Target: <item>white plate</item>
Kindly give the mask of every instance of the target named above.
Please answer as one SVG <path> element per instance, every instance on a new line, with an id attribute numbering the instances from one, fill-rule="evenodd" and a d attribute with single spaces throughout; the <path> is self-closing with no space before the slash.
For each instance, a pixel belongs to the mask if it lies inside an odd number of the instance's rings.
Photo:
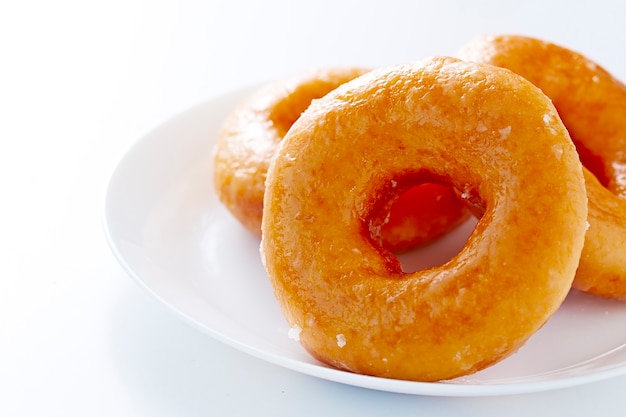
<path id="1" fill-rule="evenodd" d="M 144 288 L 179 315 L 208 334 L 238 349 L 278 365 L 306 374 L 346 384 L 393 392 L 428 395 L 457 396 L 496 395 L 540 391 L 582 384 L 626 373 L 626 303 L 613 302 L 573 292 L 552 319 L 515 355 L 486 370 L 465 378 L 436 383 L 409 382 L 365 376 L 332 369 L 314 360 L 295 342 L 287 337 L 288 328 L 274 298 L 259 257 L 259 241 L 239 226 L 217 200 L 213 190 L 211 154 L 216 133 L 223 119 L 249 90 L 244 90 L 211 100 L 184 113 L 160 126 L 133 145 L 121 159 L 110 180 L 105 200 L 104 219 L 107 237 L 114 253 L 127 272 Z M 421 258 L 448 257 L 461 246 L 472 225 L 468 224 L 457 233 L 413 255 L 415 264 L 420 265 Z"/>

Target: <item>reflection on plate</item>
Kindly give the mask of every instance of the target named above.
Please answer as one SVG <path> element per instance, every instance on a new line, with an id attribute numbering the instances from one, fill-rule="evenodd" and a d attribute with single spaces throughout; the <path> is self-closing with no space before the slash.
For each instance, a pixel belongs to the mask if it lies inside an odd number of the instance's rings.
<path id="1" fill-rule="evenodd" d="M 392 380 L 354 374 L 330 368 L 314 360 L 295 342 L 287 337 L 288 328 L 275 301 L 259 257 L 259 242 L 234 221 L 217 200 L 213 192 L 211 158 L 213 142 L 222 120 L 249 90 L 243 90 L 209 101 L 186 112 L 160 126 L 132 146 L 118 164 L 111 178 L 105 199 L 104 222 L 110 246 L 123 267 L 140 285 L 190 323 L 221 341 L 257 357 L 302 373 L 346 384 L 393 392 L 428 395 L 464 396 L 493 395 L 540 391 L 582 384 L 626 373 L 626 304 L 592 297 L 574 291 L 554 316 L 518 353 L 490 368 L 467 377 L 438 383 L 424 383 Z M 431 259 L 433 255 L 450 256 L 464 241 L 471 224 L 431 246 L 413 254 L 410 263 L 420 266 L 420 257 Z"/>

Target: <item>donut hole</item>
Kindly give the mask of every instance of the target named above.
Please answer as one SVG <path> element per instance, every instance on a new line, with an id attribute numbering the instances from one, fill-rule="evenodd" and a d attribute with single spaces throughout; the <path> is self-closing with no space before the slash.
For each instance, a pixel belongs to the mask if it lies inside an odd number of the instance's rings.
<path id="1" fill-rule="evenodd" d="M 291 127 L 300 116 L 303 111 L 307 108 L 311 101 L 311 97 L 303 96 L 293 94 L 285 99 L 276 103 L 269 116 L 269 118 L 279 138 L 283 138 Z"/>
<path id="2" fill-rule="evenodd" d="M 400 253 L 394 253 L 399 262 L 404 273 L 409 273 L 443 265 L 459 253 L 465 245 L 469 237 L 473 232 L 479 219 L 471 215 L 468 219 L 445 235 L 440 236 L 428 244 Z"/>
<path id="3" fill-rule="evenodd" d="M 610 180 L 605 170 L 605 166 L 604 162 L 600 156 L 593 154 L 590 150 L 585 147 L 578 141 L 573 140 L 582 164 L 592 173 L 605 188 L 609 188 L 608 187 Z"/>
<path id="4" fill-rule="evenodd" d="M 480 217 L 480 211 L 474 207 L 470 208 L 469 201 L 464 194 L 442 179 L 421 175 L 392 181 L 392 187 L 382 193 L 382 198 L 369 225 L 370 236 L 374 242 L 397 258 L 401 265 L 403 272 L 408 273 L 427 268 L 442 265 L 460 252 L 476 224 L 476 217 L 472 213 Z"/>

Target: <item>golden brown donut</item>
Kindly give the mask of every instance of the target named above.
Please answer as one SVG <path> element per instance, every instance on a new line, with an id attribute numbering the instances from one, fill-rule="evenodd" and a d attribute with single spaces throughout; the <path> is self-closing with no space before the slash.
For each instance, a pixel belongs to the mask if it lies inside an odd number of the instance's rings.
<path id="1" fill-rule="evenodd" d="M 504 359 L 523 345 L 555 312 L 568 293 L 579 261 L 586 229 L 587 205 L 582 168 L 573 144 L 548 97 L 526 80 L 508 70 L 437 56 L 411 64 L 376 70 L 341 86 L 310 106 L 289 130 L 268 170 L 263 216 L 261 254 L 276 297 L 294 336 L 314 357 L 327 364 L 353 372 L 391 378 L 422 381 L 437 381 L 472 373 Z M 397 258 L 370 237 L 378 204 L 400 185 L 426 181 L 452 185 L 472 204 L 483 207 L 484 213 L 462 250 L 444 265 L 404 274 Z"/>
<path id="2" fill-rule="evenodd" d="M 239 222 L 256 235 L 260 235 L 266 174 L 269 163 L 282 139 L 291 126 L 312 101 L 323 96 L 338 86 L 366 72 L 359 68 L 330 68 L 310 71 L 272 83 L 260 89 L 237 108 L 225 122 L 219 134 L 214 152 L 214 184 L 218 197 Z M 393 251 L 403 251 L 431 241 L 456 227 L 469 216 L 469 212 L 451 188 L 433 184 L 417 187 L 399 196 L 396 202 L 391 201 L 379 215 L 385 220 L 377 233 L 384 246 Z"/>
<path id="3" fill-rule="evenodd" d="M 468 44 L 459 55 L 462 59 L 490 64 L 509 69 L 523 76 L 540 88 L 554 103 L 577 148 L 584 166 L 595 175 L 586 172 L 586 185 L 589 197 L 589 228 L 578 272 L 573 285 L 577 289 L 600 296 L 626 300 L 626 86 L 597 64 L 578 53 L 546 41 L 522 36 L 501 35 L 481 37 Z"/>

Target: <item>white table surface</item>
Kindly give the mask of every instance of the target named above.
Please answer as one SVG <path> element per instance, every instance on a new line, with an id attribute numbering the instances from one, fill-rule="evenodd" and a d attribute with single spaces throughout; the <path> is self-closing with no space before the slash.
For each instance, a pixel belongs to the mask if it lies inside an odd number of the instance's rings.
<path id="1" fill-rule="evenodd" d="M 577 387 L 524 395 L 471 398 L 424 397 L 380 392 L 325 381 L 275 366 L 225 346 L 186 324 L 135 284 L 119 266 L 105 242 L 101 217 L 105 186 L 116 161 L 132 142 L 160 123 L 194 105 L 228 91 L 314 67 L 337 65 L 377 66 L 410 61 L 430 55 L 452 55 L 467 41 L 482 33 L 517 33 L 542 37 L 583 52 L 626 80 L 625 31 L 626 3 L 613 1 L 430 1 L 264 1 L 168 0 L 54 1 L 27 0 L 0 4 L 0 194 L 0 412 L 1 416 L 186 416 L 379 415 L 549 416 L 624 415 L 626 375 Z"/>

